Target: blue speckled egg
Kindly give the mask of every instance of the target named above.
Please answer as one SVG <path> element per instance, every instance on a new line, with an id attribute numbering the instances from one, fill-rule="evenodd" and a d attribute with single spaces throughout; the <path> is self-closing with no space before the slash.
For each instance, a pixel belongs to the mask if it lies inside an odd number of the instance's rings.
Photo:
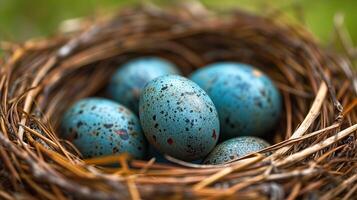
<path id="1" fill-rule="evenodd" d="M 138 104 L 141 91 L 148 82 L 153 79 L 160 76 L 170 74 L 180 74 L 179 70 L 171 63 L 162 58 L 154 57 L 143 57 L 132 60 L 126 63 L 117 70 L 111 79 L 108 88 L 108 93 L 111 98 L 127 107 L 136 113 L 138 113 Z"/>
<path id="2" fill-rule="evenodd" d="M 101 98 L 87 98 L 76 102 L 65 114 L 62 123 L 62 137 L 71 141 L 75 145 L 85 158 L 101 156 L 105 155 L 118 154 L 126 152 L 130 154 L 135 158 L 139 159 L 144 158 L 147 148 L 147 143 L 141 129 L 138 118 L 127 108 L 113 101 Z"/>
<path id="3" fill-rule="evenodd" d="M 268 143 L 262 139 L 256 137 L 248 136 L 241 136 L 243 137 L 238 137 L 227 140 L 222 143 L 221 143 L 215 147 L 213 151 L 207 156 L 203 163 L 206 164 L 223 164 L 244 156 L 249 154 L 255 152 L 259 151 L 269 146 L 269 143 Z"/>
<path id="4" fill-rule="evenodd" d="M 282 108 L 282 103 L 280 93 L 269 78 L 259 70 L 245 64 L 230 62 L 221 62 L 212 64 L 198 70 L 191 75 L 190 79 L 204 89 L 211 98 L 215 105 L 219 114 L 221 129 L 221 136 L 223 140 L 238 136 L 261 136 L 271 130 L 275 125 L 279 118 Z"/>
<path id="5" fill-rule="evenodd" d="M 217 142 L 219 135 L 219 121 L 217 113 L 213 103 L 206 93 L 196 84 L 186 78 L 176 75 L 165 75 L 157 78 L 149 82 L 145 87 L 140 98 L 139 108 L 140 120 L 145 136 L 152 145 L 161 152 L 182 160 L 189 161 L 200 159 L 207 155 L 214 147 Z"/>

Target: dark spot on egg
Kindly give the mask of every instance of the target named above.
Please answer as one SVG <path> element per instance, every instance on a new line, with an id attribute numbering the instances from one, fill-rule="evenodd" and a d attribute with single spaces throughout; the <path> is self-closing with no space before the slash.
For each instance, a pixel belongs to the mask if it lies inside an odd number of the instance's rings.
<path id="1" fill-rule="evenodd" d="M 215 141 L 217 138 L 216 132 L 215 129 L 213 129 L 212 136 L 212 137 Z"/>
<path id="2" fill-rule="evenodd" d="M 171 145 L 172 145 L 174 141 L 173 140 L 172 138 L 168 138 L 167 141 L 168 144 Z"/>
<path id="3" fill-rule="evenodd" d="M 255 105 L 260 108 L 263 108 L 263 105 L 260 99 L 259 98 L 255 98 L 254 101 Z"/>
<path id="4" fill-rule="evenodd" d="M 82 120 L 81 122 L 80 120 L 77 124 L 77 128 L 80 128 L 83 124 Z"/>
<path id="5" fill-rule="evenodd" d="M 169 86 L 165 86 L 161 88 L 161 91 L 163 91 L 167 89 L 168 87 Z"/>
<path id="6" fill-rule="evenodd" d="M 113 155 L 114 154 L 118 152 L 120 150 L 116 147 L 115 146 L 112 150 Z"/>
<path id="7" fill-rule="evenodd" d="M 108 129 L 114 126 L 112 125 L 114 124 L 103 124 L 104 127 Z"/>
<path id="8" fill-rule="evenodd" d="M 122 140 L 128 140 L 129 139 L 129 135 L 127 131 L 124 129 L 119 129 L 121 130 L 116 130 L 115 133 L 119 135 Z"/>
<path id="9" fill-rule="evenodd" d="M 265 90 L 261 89 L 260 92 L 261 95 L 265 97 L 267 95 Z"/>

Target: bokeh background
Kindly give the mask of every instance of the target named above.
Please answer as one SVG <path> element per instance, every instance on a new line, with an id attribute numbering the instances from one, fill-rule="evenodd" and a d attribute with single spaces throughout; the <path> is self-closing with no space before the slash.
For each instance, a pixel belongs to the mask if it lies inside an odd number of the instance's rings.
<path id="1" fill-rule="evenodd" d="M 59 23 L 64 20 L 83 16 L 92 15 L 99 12 L 111 12 L 126 6 L 137 5 L 142 1 L 136 0 L 0 0 L 0 40 L 22 41 L 32 37 L 45 36 L 54 34 Z M 307 27 L 317 36 L 321 42 L 326 44 L 331 38 L 333 27 L 333 17 L 337 12 L 344 13 L 346 26 L 352 37 L 352 40 L 357 41 L 357 0 L 258 0 L 200 0 L 202 4 L 209 8 L 218 10 L 240 8 L 259 13 L 267 8 L 277 8 L 282 10 L 287 13 L 288 20 L 292 20 L 301 14 Z M 173 3 L 173 0 L 150 0 L 159 5 L 166 6 Z"/>

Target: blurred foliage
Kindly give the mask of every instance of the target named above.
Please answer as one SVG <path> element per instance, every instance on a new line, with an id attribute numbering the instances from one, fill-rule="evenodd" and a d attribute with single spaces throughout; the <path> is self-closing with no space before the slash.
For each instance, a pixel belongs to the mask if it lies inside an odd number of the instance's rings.
<path id="1" fill-rule="evenodd" d="M 140 0 L 0 0 L 0 39 L 13 40 L 17 41 L 36 36 L 49 35 L 54 33 L 59 23 L 63 20 L 82 16 L 91 15 L 98 12 L 110 12 L 124 6 L 140 4 Z M 338 12 L 344 13 L 346 25 L 354 40 L 357 41 L 357 0 L 268 0 L 200 0 L 203 4 L 212 9 L 233 9 L 238 7 L 255 12 L 259 12 L 268 8 L 278 8 L 288 13 L 286 18 L 292 20 L 296 19 L 297 7 L 303 14 L 305 23 L 314 34 L 324 42 L 328 41 L 333 30 L 333 16 Z M 171 0 L 151 0 L 159 5 L 164 5 L 173 4 Z"/>

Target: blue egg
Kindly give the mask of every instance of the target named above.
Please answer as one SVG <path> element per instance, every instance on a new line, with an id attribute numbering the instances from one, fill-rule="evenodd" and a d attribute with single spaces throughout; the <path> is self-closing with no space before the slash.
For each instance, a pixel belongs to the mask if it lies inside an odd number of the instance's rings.
<path id="1" fill-rule="evenodd" d="M 87 98 L 76 102 L 65 114 L 62 123 L 62 137 L 71 141 L 75 145 L 85 158 L 116 154 L 127 152 L 135 158 L 140 159 L 144 158 L 147 150 L 147 143 L 141 129 L 139 120 L 129 109 L 113 101 L 101 98 Z"/>
<path id="2" fill-rule="evenodd" d="M 145 85 L 151 80 L 155 78 L 163 75 L 172 74 L 180 74 L 179 70 L 171 63 L 161 58 L 155 57 L 144 57 L 132 60 L 126 63 L 117 70 L 111 79 L 108 88 L 108 93 L 111 98 L 127 107 L 136 113 L 138 113 L 138 108 L 139 98 L 142 90 Z"/>
<path id="3" fill-rule="evenodd" d="M 189 161 L 196 160 L 204 157 L 213 149 L 217 142 L 219 135 L 219 121 L 217 113 L 213 103 L 206 93 L 196 84 L 186 78 L 176 75 L 165 75 L 157 78 L 149 82 L 145 87 L 140 98 L 139 109 L 140 119 L 144 133 L 150 143 L 162 153 L 167 154 L 171 156 L 182 160 Z"/>
<path id="4" fill-rule="evenodd" d="M 230 62 L 221 62 L 212 64 L 198 70 L 191 75 L 190 79 L 204 89 L 211 98 L 215 105 L 219 114 L 221 129 L 221 139 L 223 140 L 238 136 L 261 136 L 271 130 L 279 119 L 282 108 L 282 103 L 280 93 L 274 85 L 270 78 L 257 69 L 245 64 Z"/>
<path id="5" fill-rule="evenodd" d="M 241 137 L 233 138 L 225 141 L 216 146 L 212 152 L 206 158 L 203 163 L 206 164 L 223 164 L 234 160 L 238 158 L 242 157 L 251 153 L 259 151 L 269 146 L 269 143 L 261 139 L 256 137 L 247 136 L 243 136 Z"/>

